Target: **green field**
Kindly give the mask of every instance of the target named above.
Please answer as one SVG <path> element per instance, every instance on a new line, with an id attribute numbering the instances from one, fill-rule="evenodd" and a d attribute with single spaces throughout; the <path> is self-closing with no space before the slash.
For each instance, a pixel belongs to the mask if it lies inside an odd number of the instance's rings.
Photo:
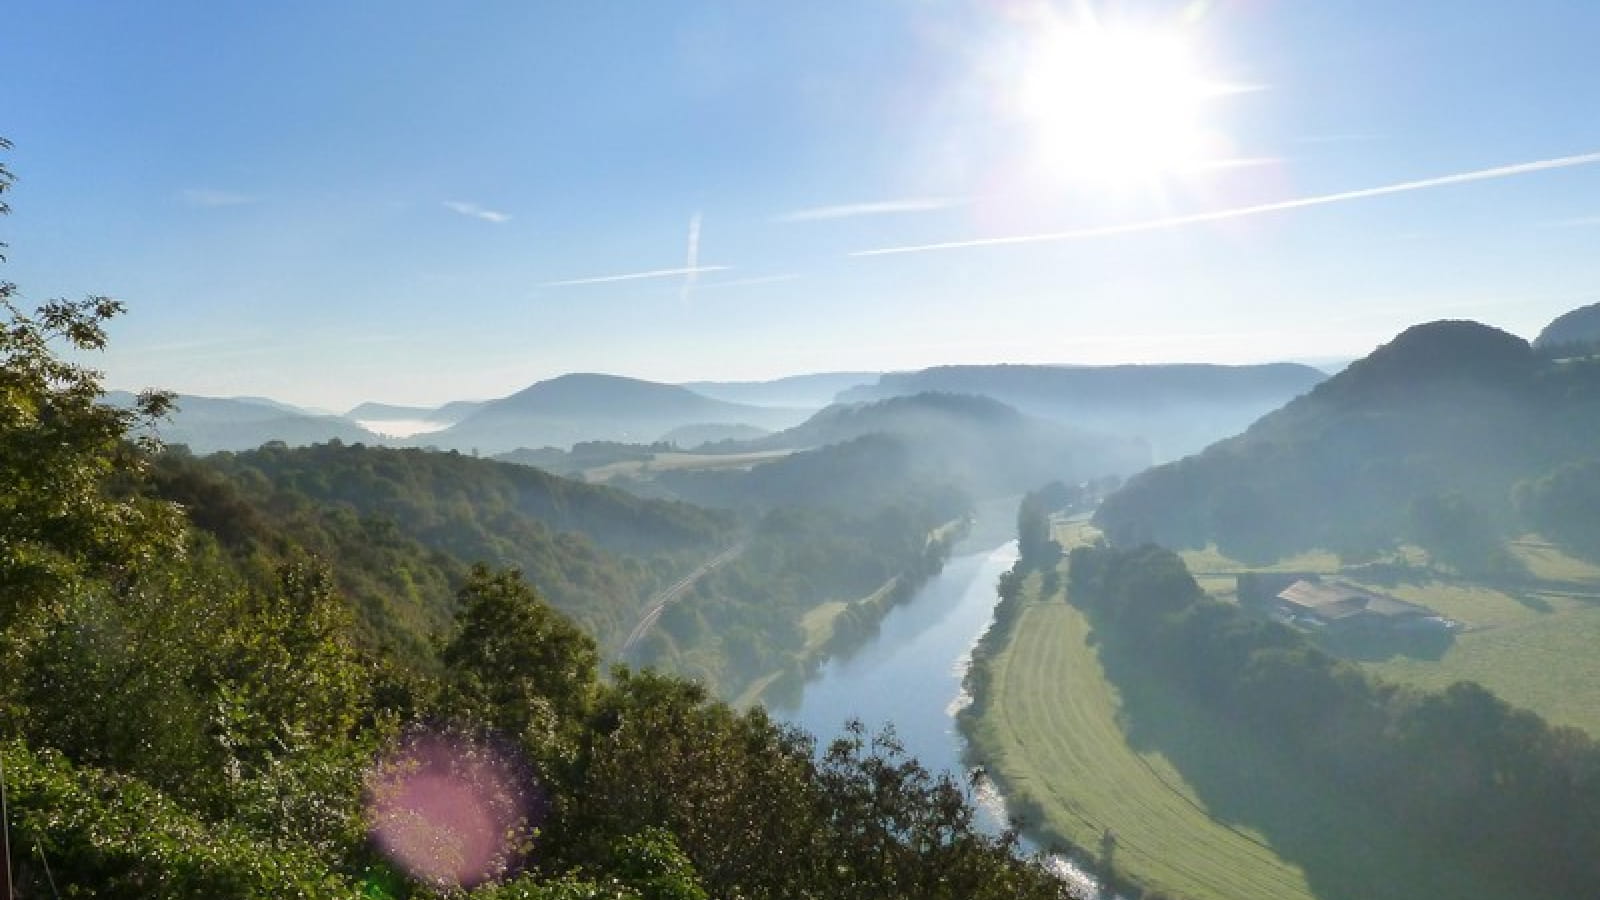
<path id="1" fill-rule="evenodd" d="M 1279 756 L 1267 752 L 1142 671 L 1140 661 L 1116 654 L 1092 638 L 1086 618 L 1059 597 L 1029 600 L 1010 645 L 995 658 L 991 703 L 969 732 L 979 757 L 1046 845 L 1060 841 L 1096 852 L 1107 829 L 1115 833 L 1113 864 L 1119 874 L 1171 895 L 1219 900 L 1374 900 L 1424 897 L 1483 898 L 1514 896 L 1515 892 L 1477 884 L 1436 860 L 1417 856 L 1404 837 Z"/>
<path id="2" fill-rule="evenodd" d="M 1571 557 L 1533 535 L 1511 543 L 1510 550 L 1527 567 L 1528 577 L 1516 583 L 1488 585 L 1435 575 L 1388 584 L 1345 578 L 1377 592 L 1420 603 L 1466 625 L 1449 646 L 1410 654 L 1392 651 L 1345 654 L 1382 678 L 1436 690 L 1459 680 L 1476 681 L 1514 705 L 1531 709 L 1553 723 L 1574 726 L 1600 737 L 1600 627 L 1600 567 Z M 1181 553 L 1202 588 L 1222 599 L 1234 599 L 1236 574 L 1253 568 L 1223 556 L 1213 549 Z M 1341 565 L 1333 554 L 1307 554 L 1253 570 L 1306 571 L 1337 575 Z M 1426 559 L 1420 550 L 1404 548 L 1401 558 L 1416 564 Z"/>

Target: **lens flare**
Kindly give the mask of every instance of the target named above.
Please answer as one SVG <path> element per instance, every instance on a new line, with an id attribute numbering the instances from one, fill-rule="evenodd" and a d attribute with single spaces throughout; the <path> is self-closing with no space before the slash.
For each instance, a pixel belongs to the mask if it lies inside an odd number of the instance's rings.
<path id="1" fill-rule="evenodd" d="M 367 812 L 371 837 L 384 854 L 412 877 L 439 888 L 469 887 L 502 877 L 512 871 L 530 846 L 540 812 L 537 787 L 527 767 L 516 754 L 489 742 L 437 734 L 415 734 L 370 769 L 367 779 Z"/>

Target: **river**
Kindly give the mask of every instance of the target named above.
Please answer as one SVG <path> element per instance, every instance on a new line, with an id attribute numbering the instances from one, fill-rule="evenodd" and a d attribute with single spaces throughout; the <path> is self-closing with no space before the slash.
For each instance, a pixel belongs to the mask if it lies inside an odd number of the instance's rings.
<path id="1" fill-rule="evenodd" d="M 965 782 L 962 756 L 966 742 L 956 727 L 954 715 L 965 700 L 962 684 L 972 647 L 990 623 L 997 599 L 996 588 L 999 578 L 1018 558 L 1015 540 L 999 547 L 955 557 L 911 599 L 887 613 L 875 638 L 848 658 L 830 660 L 805 687 L 798 707 L 773 712 L 817 736 L 820 746 L 839 734 L 847 719 L 860 719 L 872 732 L 891 722 L 904 748 L 932 771 L 948 770 Z M 1069 860 L 1052 856 L 1049 864 L 1085 897 L 1097 896 L 1093 880 Z M 981 824 L 997 833 L 1005 824 L 1003 802 L 991 792 L 977 796 Z"/>

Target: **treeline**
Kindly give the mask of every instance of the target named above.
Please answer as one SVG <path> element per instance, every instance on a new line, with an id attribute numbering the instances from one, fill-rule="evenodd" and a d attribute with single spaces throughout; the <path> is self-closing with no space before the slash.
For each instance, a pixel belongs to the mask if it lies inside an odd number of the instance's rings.
<path id="1" fill-rule="evenodd" d="M 213 518 L 205 529 L 162 493 L 149 451 L 125 440 L 130 428 L 161 413 L 166 397 L 150 394 L 133 410 L 101 406 L 97 375 L 53 355 L 56 342 L 86 352 L 105 346 L 104 320 L 121 308 L 112 300 L 48 304 L 32 317 L 17 313 L 0 283 L 8 320 L 0 332 L 0 589 L 0 741 L 11 853 L 5 874 L 16 897 L 185 898 L 487 898 L 691 900 L 710 898 L 1062 898 L 1056 878 L 977 828 L 961 785 L 917 766 L 888 735 L 870 736 L 858 727 L 819 754 L 809 739 L 754 712 L 738 715 L 690 683 L 651 674 L 597 677 L 598 645 L 510 570 L 473 566 L 464 575 L 431 668 L 370 647 L 329 568 L 273 525 L 294 520 L 294 496 L 340 496 L 353 506 L 382 484 L 297 483 L 293 492 L 271 488 L 280 449 L 261 453 L 263 484 L 188 500 Z M 332 447 L 312 452 L 383 464 L 414 460 Z M 261 539 L 282 551 L 235 554 L 224 541 Z M 228 509 L 248 517 L 231 538 Z"/>
<path id="2" fill-rule="evenodd" d="M 1201 591 L 1177 555 L 1148 544 L 1136 549 L 1079 546 L 1069 554 L 1069 597 L 1089 612 L 1098 632 L 1122 642 L 1195 699 L 1243 725 L 1320 778 L 1328 778 L 1382 810 L 1423 845 L 1431 845 L 1459 865 L 1514 876 L 1530 896 L 1573 897 L 1600 894 L 1600 746 L 1578 729 L 1550 726 L 1534 714 L 1511 707 L 1475 683 L 1460 682 L 1441 692 L 1419 692 L 1371 679 L 1354 666 L 1323 654 L 1292 629 L 1249 617 L 1233 605 L 1211 600 Z"/>
<path id="3" fill-rule="evenodd" d="M 971 702 L 958 713 L 958 722 L 967 729 L 980 720 L 993 696 L 994 659 L 1010 643 L 1023 610 L 1023 588 L 1028 576 L 1028 564 L 1020 559 L 1013 567 L 1002 574 L 997 585 L 998 601 L 994 609 L 992 621 L 973 647 L 968 668 L 963 680 L 964 691 L 970 696 Z"/>

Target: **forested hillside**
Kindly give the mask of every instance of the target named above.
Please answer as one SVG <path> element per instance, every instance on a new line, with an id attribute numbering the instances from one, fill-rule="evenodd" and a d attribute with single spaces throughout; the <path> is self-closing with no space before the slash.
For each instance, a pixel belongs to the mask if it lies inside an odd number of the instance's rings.
<path id="1" fill-rule="evenodd" d="M 1247 561 L 1269 560 L 1312 547 L 1331 548 L 1353 558 L 1368 556 L 1405 537 L 1430 548 L 1440 559 L 1465 570 L 1491 569 L 1505 560 L 1493 551 L 1501 536 L 1532 523 L 1519 518 L 1513 495 L 1519 482 L 1542 479 L 1563 466 L 1595 456 L 1600 443 L 1600 365 L 1588 361 L 1554 362 L 1541 359 L 1524 340 L 1475 322 L 1439 322 L 1413 327 L 1359 362 L 1236 436 L 1189 458 L 1141 473 L 1104 503 L 1094 521 L 1119 543 L 1151 540 L 1180 549 L 1214 542 L 1228 555 Z M 1534 500 L 1549 493 L 1527 488 L 1524 509 L 1537 518 L 1544 506 Z"/>
<path id="2" fill-rule="evenodd" d="M 457 610 L 456 593 L 475 561 L 516 569 L 554 605 L 597 639 L 606 658 L 617 658 L 650 597 L 726 548 L 738 548 L 732 560 L 695 585 L 629 655 L 627 660 L 690 676 L 731 698 L 752 678 L 802 665 L 805 639 L 799 620 L 818 604 L 851 601 L 869 594 L 903 573 L 933 574 L 943 562 L 944 544 L 930 554 L 928 535 L 965 514 L 969 503 L 962 494 L 907 480 L 899 470 L 881 471 L 882 479 L 843 480 L 846 490 L 872 485 L 819 506 L 803 489 L 772 493 L 762 478 L 741 484 L 733 503 L 744 516 L 676 501 L 646 500 L 614 488 L 571 481 L 532 468 L 446 453 L 327 444 L 294 449 L 279 446 L 200 459 L 172 451 L 156 459 L 151 485 L 156 496 L 179 503 L 196 527 L 212 536 L 230 557 L 260 572 L 310 554 L 326 563 L 335 585 L 356 605 L 358 624 L 370 645 L 392 647 L 413 660 L 431 666 L 433 644 Z"/>
<path id="3" fill-rule="evenodd" d="M 305 550 L 327 561 L 340 588 L 359 606 L 361 624 L 371 636 L 421 653 L 454 613 L 453 597 L 472 561 L 518 568 L 551 602 L 611 648 L 631 626 L 645 597 L 733 539 L 732 517 L 681 504 L 642 500 L 621 491 L 571 482 L 534 469 L 451 454 L 330 444 L 294 449 L 278 446 L 199 459 L 171 452 L 157 460 L 153 484 L 158 496 L 181 503 L 196 526 L 213 534 L 236 558 L 279 561 Z"/>
<path id="4" fill-rule="evenodd" d="M 737 447 L 750 450 L 821 449 L 817 454 L 798 453 L 779 462 L 757 466 L 747 477 L 766 483 L 762 492 L 780 494 L 788 490 L 813 493 L 872 491 L 871 478 L 910 478 L 957 487 L 975 498 L 1020 493 L 1056 479 L 1075 482 L 1104 475 L 1137 472 L 1150 462 L 1148 447 L 1140 441 L 1088 432 L 1029 416 L 990 398 L 966 395 L 929 393 L 860 404 L 839 404 L 822 410 L 801 425 Z M 738 479 L 734 473 L 688 473 L 660 480 L 672 487 L 699 480 L 711 484 Z M 848 474 L 833 487 L 824 476 L 836 466 Z"/>

